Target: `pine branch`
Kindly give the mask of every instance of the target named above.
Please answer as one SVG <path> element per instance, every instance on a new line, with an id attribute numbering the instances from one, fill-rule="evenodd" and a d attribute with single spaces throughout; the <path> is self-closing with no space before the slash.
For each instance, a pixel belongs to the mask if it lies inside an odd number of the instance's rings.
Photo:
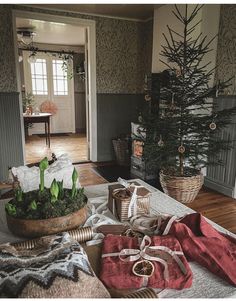
<path id="1" fill-rule="evenodd" d="M 165 65 L 170 69 L 172 70 L 172 67 L 167 63 L 162 60 L 158 60 Z"/>

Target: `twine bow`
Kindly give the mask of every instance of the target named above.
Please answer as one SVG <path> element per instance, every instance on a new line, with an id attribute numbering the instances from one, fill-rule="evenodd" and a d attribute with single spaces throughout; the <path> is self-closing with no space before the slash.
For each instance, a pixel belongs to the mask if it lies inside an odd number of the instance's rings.
<path id="1" fill-rule="evenodd" d="M 102 258 L 109 257 L 118 256 L 121 261 L 127 262 L 131 262 L 136 261 L 141 258 L 146 260 L 159 262 L 160 263 L 164 266 L 164 278 L 167 282 L 169 280 L 169 276 L 168 265 L 167 261 L 161 258 L 159 252 L 155 252 L 159 250 L 160 250 L 167 253 L 175 260 L 183 274 L 184 274 L 188 273 L 183 263 L 179 257 L 179 255 L 184 255 L 183 252 L 179 251 L 174 251 L 169 248 L 165 246 L 150 246 L 151 244 L 151 239 L 149 236 L 145 235 L 141 242 L 140 247 L 139 249 L 123 249 L 119 252 L 113 253 L 102 254 Z M 151 255 L 148 254 L 153 254 Z"/>
<path id="2" fill-rule="evenodd" d="M 140 186 L 134 185 L 132 182 L 131 184 L 125 180 L 119 177 L 117 181 L 123 186 L 124 186 L 126 190 L 127 188 L 131 187 L 134 187 L 134 191 L 133 191 L 131 199 L 129 204 L 128 211 L 128 218 L 130 218 L 132 216 L 137 214 L 137 189 L 142 187 L 144 186 Z"/>

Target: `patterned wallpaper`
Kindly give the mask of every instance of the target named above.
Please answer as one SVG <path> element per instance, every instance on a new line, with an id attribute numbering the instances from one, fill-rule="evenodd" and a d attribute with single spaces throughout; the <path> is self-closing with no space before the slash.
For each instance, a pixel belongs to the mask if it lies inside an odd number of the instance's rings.
<path id="1" fill-rule="evenodd" d="M 97 57 L 97 93 L 128 94 L 132 94 L 143 93 L 143 84 L 145 72 L 148 68 L 150 57 L 147 58 L 147 51 L 153 47 L 146 44 L 152 42 L 152 27 L 151 22 L 144 23 L 140 22 L 122 20 L 109 18 L 88 16 L 69 12 L 55 11 L 26 7 L 22 5 L 13 5 L 13 9 L 19 9 L 38 12 L 91 19 L 96 20 L 96 43 L 97 47 L 96 51 Z M 4 25 L 0 27 L 3 32 L 0 39 L 10 41 L 9 48 L 13 49 L 13 45 L 11 33 L 11 28 L 5 29 L 5 24 L 10 24 L 9 20 L 11 19 L 9 12 L 9 6 L 3 5 L 0 8 L 0 16 L 4 15 L 3 21 Z M 11 55 L 7 52 L 0 57 L 8 60 L 9 64 L 4 63 L 5 69 L 9 68 L 14 69 L 14 64 L 11 63 Z M 6 79 L 2 80 L 5 82 L 3 88 L 10 84 L 15 89 L 14 78 Z M 1 51 L 7 51 L 0 46 Z M 7 10 L 8 14 L 4 14 Z"/>
<path id="2" fill-rule="evenodd" d="M 11 9 L 12 7 L 0 4 L 0 92 L 12 92 L 17 91 L 17 85 L 15 65 L 15 60 L 13 40 L 12 20 Z"/>
<path id="3" fill-rule="evenodd" d="M 217 60 L 217 66 L 218 66 L 215 77 L 216 81 L 221 80 L 221 81 L 230 79 L 231 77 L 236 76 L 236 5 L 234 4 L 226 5 L 221 5 L 220 20 L 218 41 Z M 231 86 L 227 88 L 227 94 L 236 94 L 236 80 L 232 78 L 231 82 Z"/>

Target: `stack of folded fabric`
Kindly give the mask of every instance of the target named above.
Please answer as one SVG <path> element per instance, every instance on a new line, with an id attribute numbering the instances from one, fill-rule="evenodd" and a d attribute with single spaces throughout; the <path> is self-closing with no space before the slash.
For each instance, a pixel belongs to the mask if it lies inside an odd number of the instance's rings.
<path id="1" fill-rule="evenodd" d="M 100 278 L 108 288 L 129 289 L 134 288 L 138 289 L 143 287 L 160 288 L 160 289 L 167 288 L 181 289 L 191 287 L 192 281 L 192 273 L 188 263 L 181 249 L 179 242 L 174 238 L 170 236 L 160 237 L 162 236 L 152 236 L 154 237 L 145 236 L 141 241 L 136 237 L 129 237 L 113 235 L 108 235 L 104 238 L 102 252 L 102 267 L 100 275 Z"/>

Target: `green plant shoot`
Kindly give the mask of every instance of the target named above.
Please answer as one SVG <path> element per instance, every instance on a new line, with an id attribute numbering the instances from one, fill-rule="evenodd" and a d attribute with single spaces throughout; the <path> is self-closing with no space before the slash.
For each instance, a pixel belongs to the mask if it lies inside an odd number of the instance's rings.
<path id="1" fill-rule="evenodd" d="M 44 189 L 44 172 L 48 167 L 49 166 L 47 157 L 46 157 L 40 162 L 39 166 L 40 172 L 40 191 L 41 193 Z"/>
<path id="2" fill-rule="evenodd" d="M 34 200 L 30 203 L 29 208 L 29 209 L 33 210 L 37 210 L 37 204 L 35 200 Z"/>
<path id="3" fill-rule="evenodd" d="M 57 181 L 57 182 L 59 189 L 58 199 L 62 199 L 61 200 L 65 197 L 64 196 L 63 181 L 64 180 L 60 181 Z"/>
<path id="4" fill-rule="evenodd" d="M 18 187 L 15 192 L 15 195 L 18 202 L 21 202 L 23 199 L 23 193 L 21 187 Z"/>
<path id="5" fill-rule="evenodd" d="M 7 212 L 10 216 L 15 216 L 16 214 L 16 206 L 9 203 L 8 202 L 5 206 L 5 208 Z"/>
<path id="6" fill-rule="evenodd" d="M 52 183 L 50 188 L 51 198 L 51 202 L 54 203 L 58 200 L 59 191 L 59 187 L 57 182 L 55 178 Z"/>
<path id="7" fill-rule="evenodd" d="M 78 173 L 76 169 L 74 168 L 72 175 L 72 186 L 71 197 L 74 198 L 76 197 L 77 193 L 77 188 L 76 186 L 78 178 Z"/>

